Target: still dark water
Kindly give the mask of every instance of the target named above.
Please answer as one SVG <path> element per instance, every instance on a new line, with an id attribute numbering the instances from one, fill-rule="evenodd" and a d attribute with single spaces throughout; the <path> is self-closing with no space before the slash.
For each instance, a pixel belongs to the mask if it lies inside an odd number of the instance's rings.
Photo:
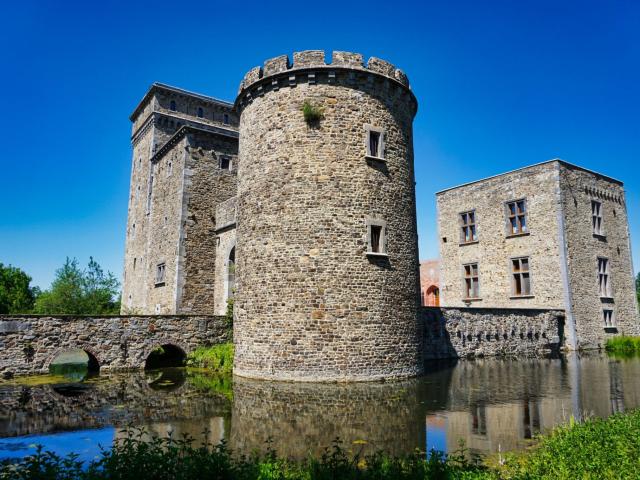
<path id="1" fill-rule="evenodd" d="M 381 449 L 396 454 L 408 453 L 416 449 L 454 451 L 462 439 L 470 452 L 482 454 L 523 448 L 531 437 L 573 417 L 605 416 L 640 406 L 640 359 L 617 360 L 600 354 L 581 355 L 573 354 L 560 359 L 494 359 L 430 364 L 430 373 L 418 379 L 382 383 L 328 384 L 273 383 L 234 378 L 233 383 L 214 377 L 177 370 L 156 371 L 152 373 L 103 374 L 80 383 L 34 386 L 0 383 L 0 459 L 20 457 L 33 453 L 36 443 L 61 454 L 77 452 L 83 460 L 92 459 L 122 435 L 121 428 L 129 425 L 144 426 L 152 433 L 179 436 L 186 434 L 215 444 L 224 438 L 234 451 L 245 453 L 265 449 L 265 441 L 271 437 L 273 447 L 282 455 L 300 458 L 312 453 L 318 454 L 338 436 L 350 449 L 370 451 Z"/>

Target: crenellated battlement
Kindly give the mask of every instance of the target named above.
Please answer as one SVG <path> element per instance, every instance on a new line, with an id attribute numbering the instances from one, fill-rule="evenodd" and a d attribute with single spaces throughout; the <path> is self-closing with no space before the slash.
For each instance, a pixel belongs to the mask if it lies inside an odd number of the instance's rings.
<path id="1" fill-rule="evenodd" d="M 255 87 L 260 95 L 265 88 L 265 84 L 277 89 L 282 87 L 293 86 L 299 81 L 306 81 L 314 84 L 317 80 L 314 70 L 319 70 L 326 72 L 328 81 L 335 80 L 336 71 L 352 70 L 365 74 L 373 74 L 378 77 L 392 81 L 410 91 L 408 76 L 401 70 L 385 60 L 375 57 L 370 57 L 365 67 L 363 54 L 340 51 L 332 51 L 331 63 L 326 63 L 324 50 L 308 50 L 299 52 L 294 52 L 292 64 L 288 55 L 282 55 L 266 60 L 262 66 L 257 66 L 248 71 L 239 85 L 237 104 L 242 97 L 251 96 L 247 94 Z M 298 79 L 295 73 L 307 73 L 309 77 Z M 285 77 L 290 74 L 283 82 L 279 77 Z M 271 82 L 266 81 L 271 78 Z"/>

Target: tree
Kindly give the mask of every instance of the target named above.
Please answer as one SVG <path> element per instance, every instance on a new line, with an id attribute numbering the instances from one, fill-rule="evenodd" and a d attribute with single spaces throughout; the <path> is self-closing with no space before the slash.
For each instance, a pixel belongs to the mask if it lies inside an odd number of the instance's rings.
<path id="1" fill-rule="evenodd" d="M 30 287 L 31 277 L 19 268 L 11 266 L 5 266 L 0 262 L 0 314 L 7 314 L 28 313 L 33 309 L 35 297 L 40 292 L 37 287 Z"/>
<path id="2" fill-rule="evenodd" d="M 56 276 L 49 290 L 42 292 L 36 300 L 34 312 L 41 314 L 70 314 L 85 315 L 118 314 L 120 309 L 119 292 L 119 283 L 111 272 L 105 273 L 96 261 L 91 256 L 87 269 L 83 270 L 79 267 L 77 259 L 67 259 L 62 267 L 56 271 Z"/>

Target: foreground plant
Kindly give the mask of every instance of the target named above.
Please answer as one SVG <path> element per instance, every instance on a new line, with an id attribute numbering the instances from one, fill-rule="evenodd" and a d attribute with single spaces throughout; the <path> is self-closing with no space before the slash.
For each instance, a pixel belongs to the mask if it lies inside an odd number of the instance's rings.
<path id="1" fill-rule="evenodd" d="M 464 449 L 451 455 L 433 451 L 428 457 L 422 451 L 398 457 L 379 452 L 371 455 L 350 454 L 338 440 L 319 457 L 298 461 L 281 457 L 269 446 L 266 453 L 247 456 L 233 455 L 224 442 L 218 445 L 198 444 L 189 438 L 178 440 L 154 436 L 150 441 L 145 441 L 146 432 L 141 429 L 130 429 L 124 438 L 116 441 L 112 449 L 103 451 L 100 458 L 85 466 L 72 455 L 65 458 L 38 449 L 37 453 L 16 463 L 5 462 L 0 465 L 0 480 L 30 480 L 34 479 L 69 480 L 137 480 L 152 479 L 156 480 L 225 479 L 249 480 L 292 479 L 317 480 L 359 480 L 490 479 L 521 480 L 544 479 L 640 479 L 640 409 L 631 413 L 614 415 L 606 419 L 592 419 L 582 423 L 571 422 L 538 439 L 538 443 L 528 451 L 516 454 L 509 454 L 502 464 L 491 468 L 470 460 Z"/>
<path id="2" fill-rule="evenodd" d="M 379 453 L 363 456 L 359 454 L 349 455 L 338 440 L 319 457 L 298 462 L 280 457 L 270 447 L 264 455 L 234 456 L 224 442 L 215 446 L 208 444 L 197 444 L 190 438 L 178 439 L 153 437 L 150 441 L 143 440 L 145 431 L 138 429 L 128 431 L 126 437 L 116 441 L 111 450 L 102 452 L 101 457 L 85 466 L 74 455 L 63 459 L 51 452 L 44 452 L 39 448 L 36 454 L 15 464 L 5 462 L 0 468 L 0 479 L 30 480 L 35 479 L 95 480 L 110 479 L 114 480 L 235 479 L 239 480 L 302 479 L 400 479 L 413 480 L 433 478 L 481 478 L 486 469 L 469 462 L 463 453 L 448 455 L 435 452 L 426 460 L 424 452 L 418 452 L 402 457 L 394 457 Z"/>

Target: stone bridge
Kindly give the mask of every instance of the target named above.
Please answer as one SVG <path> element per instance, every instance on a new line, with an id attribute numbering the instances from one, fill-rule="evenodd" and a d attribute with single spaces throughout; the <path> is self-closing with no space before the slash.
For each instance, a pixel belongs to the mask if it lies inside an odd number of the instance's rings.
<path id="1" fill-rule="evenodd" d="M 225 317 L 196 315 L 150 316 L 66 316 L 2 315 L 0 319 L 0 376 L 7 377 L 19 375 L 48 373 L 51 362 L 62 352 L 80 349 L 88 354 L 91 362 L 102 370 L 123 370 L 143 368 L 150 353 L 158 347 L 168 345 L 179 348 L 183 353 L 188 353 L 198 346 L 222 343 L 230 340 L 230 334 Z"/>

